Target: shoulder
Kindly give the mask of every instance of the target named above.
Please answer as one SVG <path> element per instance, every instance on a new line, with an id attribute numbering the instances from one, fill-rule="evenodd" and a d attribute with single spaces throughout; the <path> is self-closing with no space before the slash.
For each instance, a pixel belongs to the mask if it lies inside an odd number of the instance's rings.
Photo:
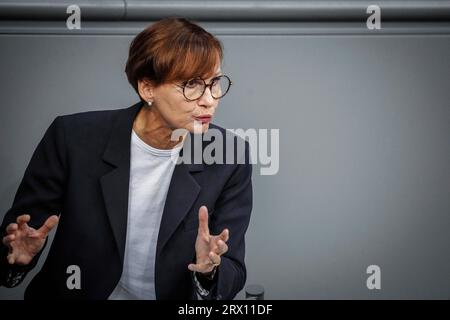
<path id="1" fill-rule="evenodd" d="M 78 127 L 82 128 L 95 127 L 99 128 L 106 126 L 110 126 L 119 113 L 122 109 L 118 109 L 114 110 L 98 110 L 81 112 L 59 116 L 55 119 L 58 121 L 64 126 L 74 128 Z"/>
<path id="2" fill-rule="evenodd" d="M 94 142 L 99 140 L 103 141 L 109 136 L 117 119 L 122 116 L 126 109 L 95 110 L 63 115 L 57 117 L 54 122 L 64 135 L 68 142 L 75 143 L 83 141 L 89 143 Z"/>
<path id="3" fill-rule="evenodd" d="M 124 110 L 129 108 L 123 108 L 121 109 L 97 110 L 81 112 L 57 116 L 53 121 L 48 131 L 50 138 L 54 139 L 62 144 L 69 150 L 78 150 L 84 153 L 91 152 L 96 152 L 100 149 L 103 149 L 110 136 L 118 119 L 123 118 Z"/>

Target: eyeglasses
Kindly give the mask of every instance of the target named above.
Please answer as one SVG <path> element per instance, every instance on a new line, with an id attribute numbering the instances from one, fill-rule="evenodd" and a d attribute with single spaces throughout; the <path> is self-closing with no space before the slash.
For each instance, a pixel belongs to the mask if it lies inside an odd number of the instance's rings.
<path id="1" fill-rule="evenodd" d="M 194 101 L 200 99 L 203 95 L 207 87 L 209 87 L 211 92 L 211 96 L 215 99 L 219 99 L 226 95 L 230 88 L 232 84 L 232 82 L 228 76 L 224 75 L 220 75 L 212 79 L 208 85 L 202 78 L 197 77 L 186 81 L 181 85 L 175 84 L 179 87 L 183 89 L 183 94 L 185 98 L 189 101 Z"/>

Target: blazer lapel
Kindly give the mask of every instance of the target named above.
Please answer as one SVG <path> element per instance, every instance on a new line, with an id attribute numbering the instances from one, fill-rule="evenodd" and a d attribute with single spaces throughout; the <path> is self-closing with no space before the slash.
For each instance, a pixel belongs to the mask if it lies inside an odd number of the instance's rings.
<path id="1" fill-rule="evenodd" d="M 168 192 L 162 217 L 158 236 L 157 247 L 157 254 L 158 256 L 169 239 L 183 219 L 192 207 L 193 203 L 197 198 L 201 189 L 199 185 L 190 173 L 203 170 L 203 165 L 179 164 L 175 166 Z"/>
<path id="2" fill-rule="evenodd" d="M 134 120 L 138 112 L 142 106 L 142 101 L 130 107 L 123 110 L 121 110 L 112 129 L 107 145 L 103 154 L 103 160 L 111 165 L 115 168 L 100 178 L 101 186 L 107 213 L 121 260 L 123 263 L 126 238 L 127 221 L 130 168 L 130 154 L 131 132 Z"/>

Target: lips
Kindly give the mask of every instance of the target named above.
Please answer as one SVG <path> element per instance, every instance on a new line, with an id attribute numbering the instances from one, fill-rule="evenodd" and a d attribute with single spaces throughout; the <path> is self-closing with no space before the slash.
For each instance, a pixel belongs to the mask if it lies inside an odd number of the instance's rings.
<path id="1" fill-rule="evenodd" d="M 203 125 L 203 123 L 207 123 L 211 121 L 212 117 L 211 115 L 200 115 L 202 116 L 198 116 L 194 117 L 194 119 L 202 123 Z"/>

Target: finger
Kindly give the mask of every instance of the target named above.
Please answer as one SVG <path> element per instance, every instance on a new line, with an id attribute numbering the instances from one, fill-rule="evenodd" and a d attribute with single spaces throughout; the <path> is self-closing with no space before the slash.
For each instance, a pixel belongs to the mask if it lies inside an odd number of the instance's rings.
<path id="1" fill-rule="evenodd" d="M 208 218 L 208 211 L 206 206 L 201 206 L 199 210 L 199 230 L 198 228 L 199 233 L 203 233 L 204 234 L 209 235 Z"/>
<path id="2" fill-rule="evenodd" d="M 219 238 L 225 242 L 227 242 L 229 238 L 229 231 L 228 229 L 224 229 L 219 236 Z"/>
<path id="3" fill-rule="evenodd" d="M 188 268 L 190 271 L 200 272 L 200 266 L 196 264 L 190 264 L 189 263 Z"/>
<path id="4" fill-rule="evenodd" d="M 10 243 L 15 240 L 15 235 L 13 234 L 9 235 L 6 236 L 2 238 L 4 239 L 2 241 L 4 245 L 9 246 Z"/>
<path id="5" fill-rule="evenodd" d="M 49 217 L 41 227 L 36 232 L 42 236 L 47 236 L 50 231 L 56 226 L 59 220 L 58 216 L 54 215 L 53 215 Z"/>
<path id="6" fill-rule="evenodd" d="M 15 258 L 13 254 L 12 253 L 7 255 L 7 260 L 9 264 L 14 264 L 15 262 Z"/>
<path id="7" fill-rule="evenodd" d="M 210 252 L 209 255 L 210 260 L 212 261 L 213 265 L 217 265 L 216 266 L 220 265 L 221 261 L 221 260 L 220 256 L 213 252 Z"/>
<path id="8" fill-rule="evenodd" d="M 213 270 L 213 265 L 211 264 L 189 264 L 188 267 L 189 270 L 201 273 L 205 273 L 210 272 Z"/>
<path id="9" fill-rule="evenodd" d="M 8 233 L 15 232 L 18 228 L 18 224 L 16 223 L 11 223 L 7 226 L 6 231 Z"/>
<path id="10" fill-rule="evenodd" d="M 226 243 L 223 241 L 222 240 L 218 240 L 217 242 L 218 250 L 217 254 L 220 255 L 222 255 L 228 251 L 228 247 Z"/>
<path id="11" fill-rule="evenodd" d="M 19 228 L 23 227 L 25 225 L 29 222 L 31 218 L 30 215 L 26 214 L 18 216 L 16 221 L 17 223 Z"/>

